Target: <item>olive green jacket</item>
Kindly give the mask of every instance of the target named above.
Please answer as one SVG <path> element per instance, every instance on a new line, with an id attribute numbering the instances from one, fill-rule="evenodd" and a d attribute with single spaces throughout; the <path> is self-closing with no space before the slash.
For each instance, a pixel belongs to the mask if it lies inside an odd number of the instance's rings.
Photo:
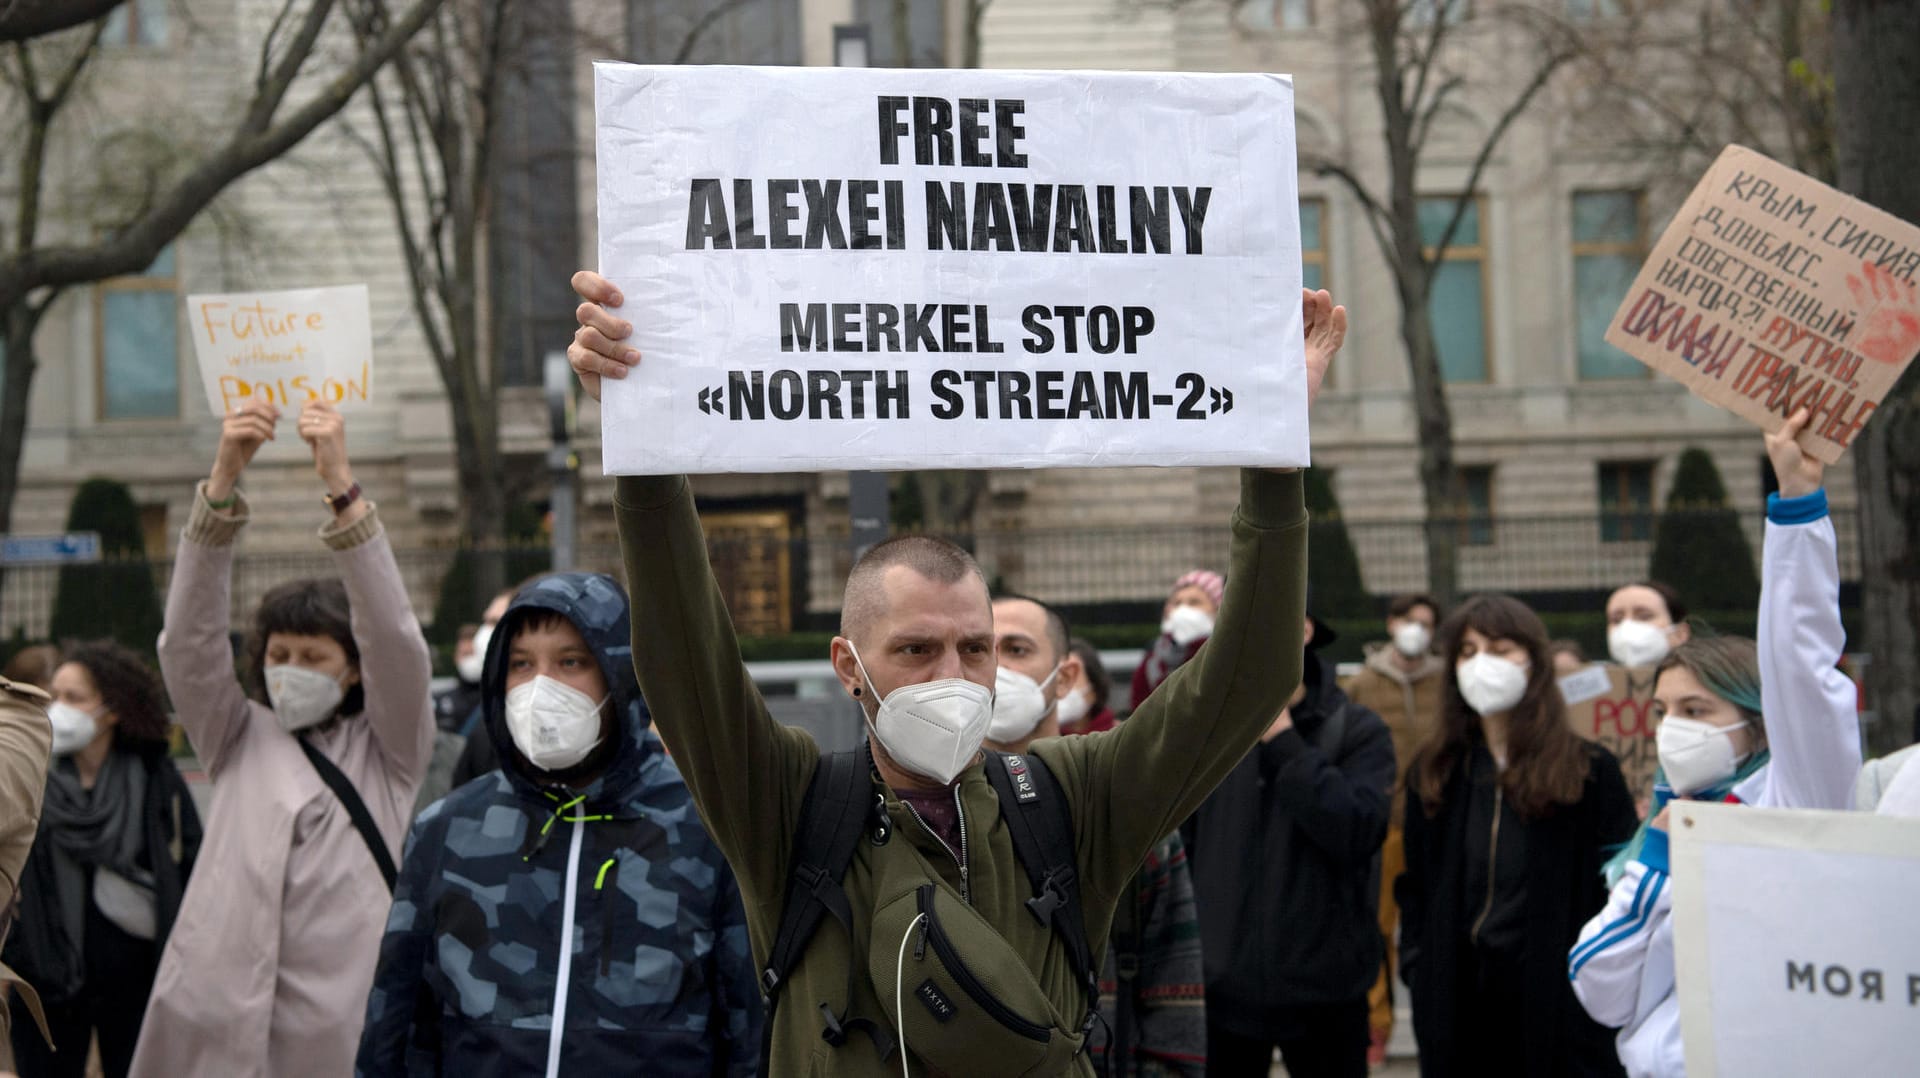
<path id="1" fill-rule="evenodd" d="M 1234 519 L 1227 590 L 1211 642 L 1114 731 L 1038 742 L 1030 751 L 1048 765 L 1070 803 L 1085 921 L 1092 953 L 1102 954 L 1117 900 L 1149 850 L 1183 821 L 1252 747 L 1296 686 L 1301 674 L 1307 530 L 1300 475 L 1243 471 L 1242 500 Z M 798 813 L 820 752 L 808 733 L 774 723 L 743 665 L 734 631 L 712 573 L 692 495 L 684 476 L 619 479 L 615 506 L 634 609 L 634 654 L 639 679 L 654 720 L 714 838 L 734 868 L 743 896 L 756 963 L 764 963 L 779 921 Z M 1032 894 L 983 768 L 978 762 L 956 780 L 965 848 L 958 860 L 882 785 L 896 840 L 904 838 L 1013 945 L 1062 1015 L 1082 1014 L 1085 1003 L 1062 944 L 1023 905 Z M 850 963 L 856 967 L 851 1017 L 886 1021 L 866 971 L 873 898 L 872 848 L 862 841 L 843 881 L 855 918 L 852 940 L 828 918 L 786 983 L 773 1027 L 771 1075 L 881 1076 L 898 1071 L 899 1060 L 882 1061 L 870 1038 L 855 1032 L 837 1050 L 822 1040 L 820 1006 L 844 1007 Z M 1084 1053 L 1075 1062 L 1078 1074 L 1093 1074 Z"/>

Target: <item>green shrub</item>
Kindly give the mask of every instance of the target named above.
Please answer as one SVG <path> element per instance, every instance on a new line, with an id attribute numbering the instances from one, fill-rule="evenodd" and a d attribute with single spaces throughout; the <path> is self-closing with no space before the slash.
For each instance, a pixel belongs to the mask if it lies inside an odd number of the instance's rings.
<path id="1" fill-rule="evenodd" d="M 97 477 L 81 484 L 74 494 L 66 524 L 67 532 L 98 532 L 103 560 L 95 564 L 64 565 L 60 567 L 49 629 L 54 642 L 110 638 L 142 654 L 153 655 L 162 623 L 162 609 L 150 564 L 146 556 L 139 510 L 125 484 Z"/>
<path id="2" fill-rule="evenodd" d="M 1710 455 L 1698 448 L 1688 447 L 1680 457 L 1667 504 L 1657 524 L 1648 576 L 1677 588 L 1691 610 L 1751 610 L 1757 606 L 1760 587 L 1754 558 L 1736 511 L 1728 505 L 1725 488 Z"/>
<path id="3" fill-rule="evenodd" d="M 1364 585 L 1359 560 L 1341 514 L 1328 473 L 1321 468 L 1308 468 L 1305 474 L 1305 502 L 1311 521 L 1308 546 L 1308 579 L 1313 613 L 1325 620 L 1365 616 L 1373 614 L 1372 601 Z"/>

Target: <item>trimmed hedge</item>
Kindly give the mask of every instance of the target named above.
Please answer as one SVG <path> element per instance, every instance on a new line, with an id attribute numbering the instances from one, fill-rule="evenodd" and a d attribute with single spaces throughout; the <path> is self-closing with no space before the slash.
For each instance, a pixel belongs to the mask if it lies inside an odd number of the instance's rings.
<path id="1" fill-rule="evenodd" d="M 143 655 L 154 656 L 163 618 L 161 602 L 146 554 L 139 510 L 127 485 L 98 477 L 82 483 L 75 492 L 66 523 L 68 532 L 93 531 L 101 536 L 102 563 L 61 566 L 48 630 L 55 643 L 109 638 Z"/>
<path id="2" fill-rule="evenodd" d="M 1758 604 L 1760 585 L 1754 557 L 1736 510 L 1729 506 L 1724 485 L 1710 455 L 1694 446 L 1681 453 L 1666 508 L 1658 520 L 1649 569 L 1650 578 L 1676 587 L 1691 610 L 1753 610 Z"/>

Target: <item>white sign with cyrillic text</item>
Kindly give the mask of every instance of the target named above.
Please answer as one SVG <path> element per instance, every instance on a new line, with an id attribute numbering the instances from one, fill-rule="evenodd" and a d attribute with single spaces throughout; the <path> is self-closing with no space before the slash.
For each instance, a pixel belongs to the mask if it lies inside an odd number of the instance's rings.
<path id="1" fill-rule="evenodd" d="M 653 66 L 596 64 L 600 269 L 621 291 L 640 367 L 603 387 L 604 468 L 613 474 L 1134 465 L 1307 465 L 1308 447 L 1292 83 L 1288 76 Z"/>
<path id="2" fill-rule="evenodd" d="M 1672 813 L 1675 968 L 1689 1078 L 1762 1075 L 1887 1075 L 1911 1072 L 1920 1054 L 1920 923 L 1913 910 L 1920 889 L 1920 822 L 1858 813 L 1770 810 L 1715 803 L 1676 801 Z"/>

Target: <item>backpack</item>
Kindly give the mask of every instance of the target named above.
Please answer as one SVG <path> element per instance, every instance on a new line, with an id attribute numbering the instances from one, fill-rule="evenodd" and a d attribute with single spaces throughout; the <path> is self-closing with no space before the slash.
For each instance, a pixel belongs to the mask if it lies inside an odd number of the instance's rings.
<path id="1" fill-rule="evenodd" d="M 768 1008 L 762 1050 L 763 1072 L 770 1052 L 774 1018 L 785 979 L 800 961 L 823 918 L 830 913 L 850 935 L 853 915 L 841 882 L 863 834 L 878 846 L 888 841 L 893 824 L 884 809 L 884 796 L 871 789 L 872 759 L 864 740 L 854 751 L 823 752 L 805 796 L 793 839 L 792 860 L 780 922 L 760 979 Z M 1087 1012 L 1082 1031 L 1090 1028 L 1097 1014 L 1098 972 L 1088 946 L 1078 884 L 1073 834 L 1068 806 L 1049 770 L 1034 756 L 988 752 L 985 770 L 1034 895 L 1025 903 L 1035 919 L 1060 935 L 1073 971 L 1085 989 Z M 896 1041 L 892 1031 L 870 1020 L 838 1014 L 822 1003 L 822 1038 L 837 1048 L 855 1028 L 869 1034 L 883 1058 L 892 1053 Z M 849 963 L 847 1000 L 852 1001 L 856 967 Z"/>

